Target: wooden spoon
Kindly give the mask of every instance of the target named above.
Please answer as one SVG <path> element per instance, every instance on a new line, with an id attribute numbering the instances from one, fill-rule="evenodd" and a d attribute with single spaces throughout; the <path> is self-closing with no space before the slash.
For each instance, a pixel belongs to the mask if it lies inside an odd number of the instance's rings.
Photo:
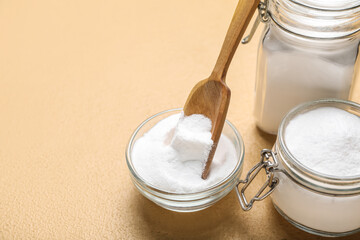
<path id="1" fill-rule="evenodd" d="M 190 93 L 183 109 L 185 117 L 194 114 L 202 114 L 209 118 L 212 122 L 212 127 L 211 131 L 212 135 L 212 139 L 214 143 L 211 150 L 201 177 L 205 180 L 209 173 L 210 166 L 215 153 L 216 149 L 223 127 L 229 105 L 231 93 L 225 82 L 226 73 L 238 45 L 256 9 L 259 4 L 260 0 L 240 0 L 238 4 L 231 22 L 218 58 L 210 77 L 197 83 Z"/>

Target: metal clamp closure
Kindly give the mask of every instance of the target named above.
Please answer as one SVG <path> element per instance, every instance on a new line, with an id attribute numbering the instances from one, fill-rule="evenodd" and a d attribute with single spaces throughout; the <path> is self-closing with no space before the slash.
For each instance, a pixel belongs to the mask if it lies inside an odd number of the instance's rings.
<path id="1" fill-rule="evenodd" d="M 261 0 L 258 7 L 258 9 L 260 20 L 261 22 L 265 23 L 269 21 L 268 3 L 268 0 L 264 0 L 263 3 Z"/>
<path id="2" fill-rule="evenodd" d="M 258 15 L 254 23 L 248 36 L 245 37 L 241 42 L 242 44 L 246 44 L 250 42 L 258 27 L 260 23 L 260 22 L 265 23 L 269 21 L 268 4 L 268 0 L 260 1 L 260 2 L 258 6 Z"/>
<path id="3" fill-rule="evenodd" d="M 278 162 L 275 156 L 277 154 L 267 149 L 263 149 L 261 152 L 261 157 L 260 162 L 255 165 L 248 173 L 245 180 L 240 180 L 236 187 L 236 192 L 241 206 L 244 211 L 247 211 L 251 209 L 255 201 L 259 201 L 263 200 L 272 193 L 279 182 L 279 179 L 276 177 L 274 177 L 274 172 L 277 171 Z M 251 200 L 248 202 L 245 195 L 245 191 L 250 184 L 262 169 L 264 169 L 267 176 L 267 180 L 266 181 Z M 244 184 L 244 185 L 239 192 L 239 184 Z M 267 192 L 263 193 L 267 187 L 269 189 Z M 272 158 L 272 161 L 269 159 Z"/>

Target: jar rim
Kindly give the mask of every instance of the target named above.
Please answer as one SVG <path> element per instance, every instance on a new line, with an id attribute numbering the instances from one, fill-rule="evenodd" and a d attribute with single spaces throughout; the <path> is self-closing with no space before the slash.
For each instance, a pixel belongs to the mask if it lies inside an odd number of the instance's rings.
<path id="1" fill-rule="evenodd" d="M 359 8 L 360 8 L 360 3 L 357 3 L 348 7 L 340 8 L 333 8 L 327 7 L 329 8 L 320 7 L 311 5 L 308 3 L 304 3 L 304 1 L 294 0 L 289 0 L 289 1 L 299 5 L 303 7 L 305 7 L 311 9 L 322 11 L 331 11 L 329 12 L 344 11 Z"/>
<path id="2" fill-rule="evenodd" d="M 141 186 L 147 188 L 153 192 L 157 194 L 177 197 L 178 196 L 188 196 L 188 197 L 200 195 L 211 192 L 216 192 L 218 188 L 225 184 L 240 171 L 243 165 L 245 152 L 245 148 L 243 140 L 240 134 L 234 125 L 229 121 L 225 119 L 225 123 L 231 128 L 235 135 L 236 139 L 239 144 L 240 150 L 239 158 L 236 165 L 229 175 L 217 183 L 203 190 L 195 192 L 188 193 L 182 192 L 170 192 L 159 188 L 149 183 L 138 174 L 135 169 L 132 163 L 131 156 L 132 146 L 138 133 L 148 122 L 157 117 L 164 114 L 172 112 L 177 112 L 182 110 L 182 108 L 176 108 L 172 109 L 168 109 L 151 116 L 143 121 L 133 132 L 127 145 L 125 155 L 128 168 L 131 174 Z"/>
<path id="3" fill-rule="evenodd" d="M 360 2 L 355 2 L 345 7 L 334 8 L 331 4 L 325 4 L 326 2 L 318 4 L 309 0 L 269 0 L 269 2 L 267 10 L 273 22 L 278 26 L 290 33 L 307 38 L 329 40 L 336 39 L 351 38 L 359 33 L 360 29 Z"/>
<path id="4" fill-rule="evenodd" d="M 336 99 L 319 99 L 321 100 L 312 101 L 301 104 L 294 108 L 286 114 L 281 123 L 278 132 L 278 141 L 282 150 L 290 160 L 293 167 L 294 167 L 302 173 L 304 173 L 311 178 L 322 181 L 327 183 L 336 184 L 351 184 L 360 182 L 360 175 L 346 176 L 334 176 L 329 174 L 325 174 L 314 170 L 308 167 L 299 161 L 291 152 L 287 146 L 285 142 L 284 135 L 287 125 L 289 121 L 299 114 L 304 112 L 309 111 L 315 108 L 323 106 L 327 106 L 336 107 L 336 105 L 341 105 L 349 107 L 351 109 L 356 109 L 360 114 L 360 104 L 351 101 Z"/>
<path id="5" fill-rule="evenodd" d="M 269 12 L 269 16 L 273 23 L 275 23 L 276 26 L 280 28 L 280 30 L 284 31 L 289 34 L 291 34 L 304 39 L 324 41 L 329 41 L 347 39 L 351 39 L 357 37 L 359 34 L 360 36 L 360 28 L 356 30 L 355 31 L 345 35 L 330 37 L 321 37 L 311 36 L 303 34 L 298 33 L 294 31 L 290 30 L 278 22 L 274 16 L 270 13 Z M 359 7 L 360 9 L 360 4 Z"/>

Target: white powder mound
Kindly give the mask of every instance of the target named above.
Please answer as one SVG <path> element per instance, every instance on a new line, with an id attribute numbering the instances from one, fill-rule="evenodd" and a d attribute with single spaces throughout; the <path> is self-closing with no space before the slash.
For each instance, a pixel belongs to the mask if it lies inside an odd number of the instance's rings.
<path id="1" fill-rule="evenodd" d="M 211 129 L 212 125 L 211 120 L 202 115 L 195 114 L 188 117 L 181 115 L 178 123 L 174 131 L 174 134 L 170 134 L 172 139 L 171 146 L 176 150 L 179 155 L 177 160 L 185 161 L 194 160 L 198 160 L 205 163 L 208 157 L 210 151 L 213 144 L 211 137 Z"/>
<path id="2" fill-rule="evenodd" d="M 231 173 L 237 164 L 237 159 L 236 150 L 233 144 L 227 137 L 222 135 L 219 141 L 213 160 L 208 178 L 204 181 L 201 177 L 204 165 L 213 143 L 211 139 L 211 120 L 201 115 L 193 115 L 185 117 L 181 114 L 176 114 L 162 120 L 135 142 L 132 152 L 132 161 L 135 169 L 140 176 L 148 183 L 164 191 L 178 193 L 188 193 L 201 191 L 221 181 Z"/>
<path id="3" fill-rule="evenodd" d="M 339 177 L 346 177 L 360 175 L 360 117 L 340 109 L 332 107 L 323 107 L 309 111 L 298 116 L 291 120 L 285 130 L 285 141 L 289 150 L 293 155 L 297 159 L 307 167 L 323 174 Z"/>

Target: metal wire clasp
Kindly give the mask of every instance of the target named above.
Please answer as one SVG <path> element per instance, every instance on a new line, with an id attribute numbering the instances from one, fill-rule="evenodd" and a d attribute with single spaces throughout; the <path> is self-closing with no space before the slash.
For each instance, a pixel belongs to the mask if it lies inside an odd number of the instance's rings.
<path id="1" fill-rule="evenodd" d="M 261 152 L 261 157 L 260 162 L 255 165 L 248 173 L 245 180 L 240 180 L 236 187 L 236 192 L 241 206 L 244 211 L 247 211 L 251 209 L 255 201 L 260 201 L 264 199 L 272 193 L 279 182 L 279 179 L 276 177 L 274 177 L 274 172 L 277 171 L 278 162 L 275 156 L 277 154 L 272 151 L 264 148 Z M 245 195 L 245 191 L 250 184 L 262 169 L 264 169 L 267 176 L 267 180 L 262 186 L 253 198 L 248 202 Z M 244 184 L 244 185 L 239 192 L 239 184 Z M 265 193 L 263 193 L 267 187 L 269 190 Z M 272 158 L 272 161 L 269 159 Z"/>
<path id="2" fill-rule="evenodd" d="M 250 42 L 258 27 L 260 22 L 265 23 L 269 21 L 268 4 L 268 0 L 260 1 L 260 2 L 258 6 L 258 15 L 254 23 L 248 36 L 245 37 L 241 42 L 242 44 L 246 44 Z"/>

